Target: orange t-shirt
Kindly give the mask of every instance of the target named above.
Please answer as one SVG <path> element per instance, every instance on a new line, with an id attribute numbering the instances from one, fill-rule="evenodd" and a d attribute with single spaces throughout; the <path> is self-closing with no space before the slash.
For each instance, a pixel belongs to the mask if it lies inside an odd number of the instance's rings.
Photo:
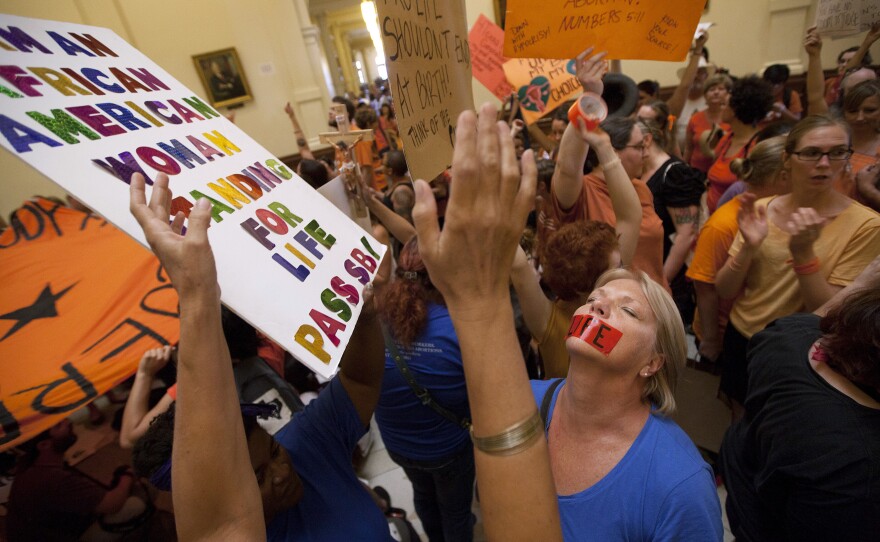
<path id="1" fill-rule="evenodd" d="M 361 166 L 367 166 L 372 167 L 372 178 L 373 176 L 372 188 L 381 191 L 387 187 L 387 182 L 384 173 L 378 169 L 382 166 L 382 161 L 375 149 L 375 141 L 359 141 L 354 148 L 356 161 Z"/>
<path id="2" fill-rule="evenodd" d="M 705 173 L 709 170 L 713 163 L 713 159 L 703 154 L 699 142 L 700 138 L 705 131 L 711 130 L 713 124 L 708 118 L 705 110 L 698 112 L 691 117 L 686 128 L 686 138 L 691 144 L 691 157 L 689 165 Z M 720 127 L 725 133 L 731 130 L 728 123 L 720 123 Z"/>
<path id="3" fill-rule="evenodd" d="M 736 176 L 730 169 L 730 164 L 734 159 L 745 156 L 747 152 L 745 147 L 741 149 L 731 156 L 727 157 L 725 155 L 729 149 L 734 134 L 730 131 L 720 140 L 715 150 L 716 160 L 709 169 L 707 173 L 707 179 L 709 185 L 707 195 L 707 206 L 710 214 L 715 212 L 719 200 L 729 186 L 738 180 Z"/>
<path id="4" fill-rule="evenodd" d="M 690 279 L 714 285 L 717 271 L 726 264 L 728 253 L 738 231 L 737 214 L 741 206 L 740 200 L 737 196 L 719 208 L 711 216 L 700 231 L 693 258 L 685 275 Z M 723 336 L 734 299 L 726 300 L 719 298 L 719 313 L 718 317 L 719 331 L 719 336 Z M 695 329 L 701 331 L 702 320 L 695 318 Z"/>
<path id="5" fill-rule="evenodd" d="M 663 274 L 663 223 L 654 210 L 653 199 L 650 190 L 644 182 L 638 179 L 632 179 L 633 183 L 642 206 L 642 218 L 637 249 L 632 263 L 632 267 L 643 271 L 654 280 L 668 289 L 668 285 Z M 602 221 L 614 227 L 616 223 L 616 219 L 607 185 L 603 179 L 593 174 L 583 176 L 583 189 L 571 209 L 563 209 L 556 198 L 555 192 L 551 191 L 551 203 L 547 208 L 551 218 L 558 226 L 572 222 L 590 220 Z"/>
<path id="6" fill-rule="evenodd" d="M 849 160 L 850 168 L 849 173 L 844 172 L 833 182 L 833 188 L 844 195 L 861 202 L 859 203 L 866 203 L 859 196 L 855 181 L 855 176 L 858 172 L 866 167 L 880 161 L 880 147 L 878 147 L 873 155 L 858 152 L 854 152 Z"/>

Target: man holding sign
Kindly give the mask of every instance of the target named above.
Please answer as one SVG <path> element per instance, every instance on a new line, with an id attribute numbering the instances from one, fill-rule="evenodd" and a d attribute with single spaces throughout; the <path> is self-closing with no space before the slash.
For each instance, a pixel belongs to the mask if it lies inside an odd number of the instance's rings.
<path id="1" fill-rule="evenodd" d="M 147 206 L 143 176 L 135 174 L 131 183 L 131 210 L 180 296 L 181 337 L 178 370 L 179 387 L 176 408 L 155 421 L 144 439 L 167 451 L 170 426 L 175 426 L 172 456 L 158 459 L 148 474 L 155 483 L 173 485 L 177 533 L 182 540 L 201 540 L 236 538 L 282 540 L 391 540 L 386 521 L 356 477 L 350 458 L 358 439 L 364 434 L 378 399 L 384 361 L 382 337 L 372 310 L 361 316 L 337 376 L 307 410 L 299 414 L 273 437 L 258 427 L 238 402 L 229 353 L 221 326 L 220 295 L 215 260 L 206 234 L 211 214 L 207 198 L 199 200 L 190 212 L 186 236 L 182 235 L 183 213 L 177 213 L 170 226 L 167 221 L 172 199 L 167 176 L 158 175 Z M 372 305 L 372 296 L 364 296 L 364 306 Z"/>

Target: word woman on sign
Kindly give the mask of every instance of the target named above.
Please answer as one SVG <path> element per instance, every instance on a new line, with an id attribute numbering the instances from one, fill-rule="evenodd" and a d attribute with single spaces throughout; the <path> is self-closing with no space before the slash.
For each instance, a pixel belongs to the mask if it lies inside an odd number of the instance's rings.
<path id="1" fill-rule="evenodd" d="M 306 410 L 298 413 L 272 437 L 258 425 L 251 405 L 238 405 L 229 351 L 223 336 L 217 268 L 206 230 L 211 220 L 209 201 L 200 199 L 189 214 L 187 231 L 183 231 L 184 215 L 180 211 L 168 225 L 172 196 L 166 175 L 157 176 L 147 205 L 143 177 L 134 175 L 131 184 L 131 210 L 179 294 L 181 326 L 176 407 L 159 417 L 150 427 L 144 440 L 155 443 L 158 457 L 145 475 L 170 480 L 178 535 L 184 540 L 227 538 L 257 540 L 391 540 L 385 519 L 356 477 L 350 459 L 357 441 L 366 431 L 378 398 L 384 363 L 382 339 L 370 297 L 341 364 L 341 372 Z"/>

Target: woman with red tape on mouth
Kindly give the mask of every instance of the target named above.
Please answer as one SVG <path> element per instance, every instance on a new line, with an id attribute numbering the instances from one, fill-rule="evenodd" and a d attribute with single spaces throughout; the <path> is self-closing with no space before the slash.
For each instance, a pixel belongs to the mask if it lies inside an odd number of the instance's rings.
<path id="1" fill-rule="evenodd" d="M 684 365 L 687 349 L 683 325 L 673 300 L 664 288 L 641 272 L 615 268 L 601 275 L 585 304 L 575 311 L 565 344 L 571 360 L 566 380 L 532 381 L 532 389 L 545 423 L 551 464 L 565 540 L 721 540 L 723 535 L 720 506 L 711 470 L 686 434 L 667 416 L 676 408 L 673 393 L 677 377 Z"/>
<path id="2" fill-rule="evenodd" d="M 789 173 L 791 193 L 755 201 L 754 195 L 741 195 L 742 206 L 738 215 L 739 232 L 730 249 L 727 262 L 717 273 L 715 285 L 720 297 L 728 300 L 737 296 L 724 337 L 721 391 L 732 403 L 734 421 L 740 418 L 748 381 L 746 351 L 749 339 L 775 319 L 795 313 L 815 310 L 856 277 L 880 251 L 880 215 L 834 190 L 833 185 L 848 168 L 848 161 L 853 152 L 848 126 L 842 121 L 820 116 L 810 116 L 798 123 L 788 135 L 783 156 L 783 168 Z"/>

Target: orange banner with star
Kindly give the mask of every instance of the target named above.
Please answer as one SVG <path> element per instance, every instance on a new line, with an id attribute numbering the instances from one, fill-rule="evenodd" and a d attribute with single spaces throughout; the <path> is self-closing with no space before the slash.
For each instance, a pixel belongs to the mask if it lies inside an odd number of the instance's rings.
<path id="1" fill-rule="evenodd" d="M 14 213 L 9 227 L 0 236 L 0 425 L 0 452 L 32 438 L 134 374 L 140 358 L 145 350 L 179 341 L 178 297 L 157 259 L 148 250 L 99 217 L 73 209 L 47 199 L 39 198 L 26 203 Z"/>

